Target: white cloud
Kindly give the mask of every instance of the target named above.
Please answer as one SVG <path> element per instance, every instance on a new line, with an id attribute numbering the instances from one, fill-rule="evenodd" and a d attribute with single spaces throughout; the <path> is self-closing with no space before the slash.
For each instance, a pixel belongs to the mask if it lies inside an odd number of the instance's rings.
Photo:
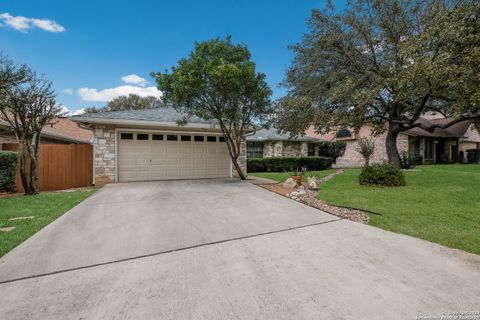
<path id="1" fill-rule="evenodd" d="M 66 31 L 66 29 L 61 25 L 52 20 L 47 19 L 43 19 L 31 18 L 20 16 L 13 16 L 8 13 L 2 13 L 0 16 L 0 21 L 3 21 L 3 24 L 22 32 L 27 32 L 27 30 L 33 28 L 37 28 L 41 29 L 45 31 L 57 33 Z"/>
<path id="2" fill-rule="evenodd" d="M 89 88 L 85 87 L 77 90 L 78 95 L 85 101 L 90 101 L 107 102 L 117 97 L 132 94 L 136 94 L 143 97 L 154 96 L 158 98 L 162 96 L 161 92 L 157 88 L 153 86 L 149 87 L 143 87 L 128 85 L 121 86 L 99 90 L 95 88 Z"/>
<path id="3" fill-rule="evenodd" d="M 72 110 L 66 106 L 65 105 L 61 105 L 61 114 L 68 116 L 83 114 L 85 111 L 85 109 L 84 108 L 73 110 Z"/>
<path id="4" fill-rule="evenodd" d="M 148 82 L 143 78 L 135 74 L 131 74 L 129 75 L 124 76 L 120 79 L 126 83 L 129 84 L 133 84 L 143 86 L 147 84 Z"/>
<path id="5" fill-rule="evenodd" d="M 69 88 L 68 88 L 63 91 L 63 92 L 69 95 L 72 95 L 73 93 L 73 89 Z"/>

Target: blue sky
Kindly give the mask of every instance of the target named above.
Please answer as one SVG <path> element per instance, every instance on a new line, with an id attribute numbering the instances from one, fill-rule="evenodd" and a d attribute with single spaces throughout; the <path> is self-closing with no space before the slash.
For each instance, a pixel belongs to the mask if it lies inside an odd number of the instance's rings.
<path id="1" fill-rule="evenodd" d="M 179 59 L 186 56 L 193 48 L 194 42 L 232 34 L 233 41 L 246 43 L 251 51 L 253 60 L 257 65 L 257 70 L 265 73 L 276 98 L 283 94 L 284 90 L 278 87 L 292 58 L 292 53 L 286 46 L 298 42 L 307 30 L 306 21 L 312 9 L 324 7 L 326 1 L 296 0 L 256 0 L 155 1 L 151 0 L 119 1 L 67 1 L 63 0 L 35 1 L 10 0 L 2 2 L 0 9 L 0 49 L 17 63 L 26 63 L 52 80 L 58 93 L 58 101 L 73 111 L 89 106 L 103 106 L 109 98 L 122 93 L 134 91 L 143 94 L 158 94 L 149 73 L 153 71 L 162 71 L 176 64 Z"/>

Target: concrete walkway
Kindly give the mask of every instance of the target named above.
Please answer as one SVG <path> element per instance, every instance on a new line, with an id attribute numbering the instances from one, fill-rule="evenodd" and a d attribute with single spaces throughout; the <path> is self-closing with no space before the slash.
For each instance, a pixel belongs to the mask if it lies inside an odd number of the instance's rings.
<path id="1" fill-rule="evenodd" d="M 121 184 L 109 185 L 31 238 L 0 260 L 0 319 L 414 319 L 419 315 L 435 315 L 451 311 L 470 311 L 479 309 L 480 289 L 480 257 L 442 247 L 428 242 L 339 219 L 272 193 L 248 183 L 229 180 L 200 180 Z"/>

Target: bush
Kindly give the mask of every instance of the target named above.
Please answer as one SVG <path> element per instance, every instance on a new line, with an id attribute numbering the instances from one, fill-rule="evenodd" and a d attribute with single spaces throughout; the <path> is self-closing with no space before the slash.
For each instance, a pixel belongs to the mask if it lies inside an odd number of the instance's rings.
<path id="1" fill-rule="evenodd" d="M 407 151 L 402 151 L 400 154 L 400 164 L 402 169 L 414 169 L 416 161 L 415 162 L 415 157 L 411 156 Z"/>
<path id="2" fill-rule="evenodd" d="M 323 141 L 319 143 L 318 144 L 319 152 L 319 156 L 324 157 L 332 158 L 333 162 L 337 162 L 336 161 L 337 158 L 343 156 L 344 153 L 346 148 L 346 143 L 343 141 Z"/>
<path id="3" fill-rule="evenodd" d="M 365 137 L 363 138 L 359 138 L 357 142 L 357 144 L 356 151 L 361 154 L 364 159 L 365 165 L 365 166 L 369 166 L 370 159 L 373 155 L 375 150 L 375 139 L 373 138 L 369 138 Z"/>
<path id="4" fill-rule="evenodd" d="M 18 160 L 17 153 L 10 151 L 0 151 L 0 192 L 15 192 L 16 190 L 15 179 L 17 170 Z"/>
<path id="5" fill-rule="evenodd" d="M 470 163 L 479 163 L 480 161 L 480 149 L 470 149 L 466 151 L 467 153 L 467 162 Z"/>
<path id="6" fill-rule="evenodd" d="M 323 170 L 331 167 L 333 162 L 332 158 L 312 156 L 313 157 L 280 157 L 258 158 L 253 158 L 247 159 L 247 172 L 279 172 L 290 171 L 296 168 L 305 168 L 310 171 L 317 170 Z"/>
<path id="7" fill-rule="evenodd" d="M 363 167 L 359 177 L 359 181 L 361 185 L 380 186 L 403 186 L 406 184 L 405 177 L 402 171 L 396 167 L 389 164 L 377 164 L 369 166 Z"/>

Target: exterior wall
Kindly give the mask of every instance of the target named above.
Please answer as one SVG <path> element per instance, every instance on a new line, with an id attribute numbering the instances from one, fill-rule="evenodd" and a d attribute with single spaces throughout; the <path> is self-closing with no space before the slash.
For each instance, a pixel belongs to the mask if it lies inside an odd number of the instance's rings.
<path id="1" fill-rule="evenodd" d="M 308 142 L 290 141 L 265 141 L 264 146 L 263 157 L 289 157 L 308 156 Z M 315 149 L 318 150 L 318 148 Z"/>
<path id="2" fill-rule="evenodd" d="M 263 145 L 263 157 L 277 157 L 282 156 L 283 152 L 283 142 L 281 141 L 265 141 Z"/>
<path id="3" fill-rule="evenodd" d="M 2 144 L 16 144 L 17 142 L 15 136 L 6 134 L 0 134 L 0 150 L 2 150 Z"/>
<path id="4" fill-rule="evenodd" d="M 94 129 L 94 156 L 95 178 L 95 185 L 102 186 L 108 183 L 111 183 L 115 181 L 115 130 L 113 126 L 97 125 Z"/>
<path id="5" fill-rule="evenodd" d="M 346 140 L 346 148 L 345 152 L 343 156 L 338 158 L 334 167 L 340 168 L 349 167 L 360 167 L 364 165 L 364 160 L 362 156 L 356 151 L 357 145 L 357 139 L 353 140 Z M 374 137 L 375 145 L 375 150 L 373 155 L 371 159 L 370 158 L 370 163 L 383 163 L 388 161 L 385 143 L 386 137 L 386 133 L 384 133 Z M 403 134 L 399 134 L 397 141 L 397 147 L 400 152 L 404 151 L 408 151 L 408 136 Z M 366 131 L 362 132 L 362 129 L 357 136 L 364 137 L 368 136 Z"/>

